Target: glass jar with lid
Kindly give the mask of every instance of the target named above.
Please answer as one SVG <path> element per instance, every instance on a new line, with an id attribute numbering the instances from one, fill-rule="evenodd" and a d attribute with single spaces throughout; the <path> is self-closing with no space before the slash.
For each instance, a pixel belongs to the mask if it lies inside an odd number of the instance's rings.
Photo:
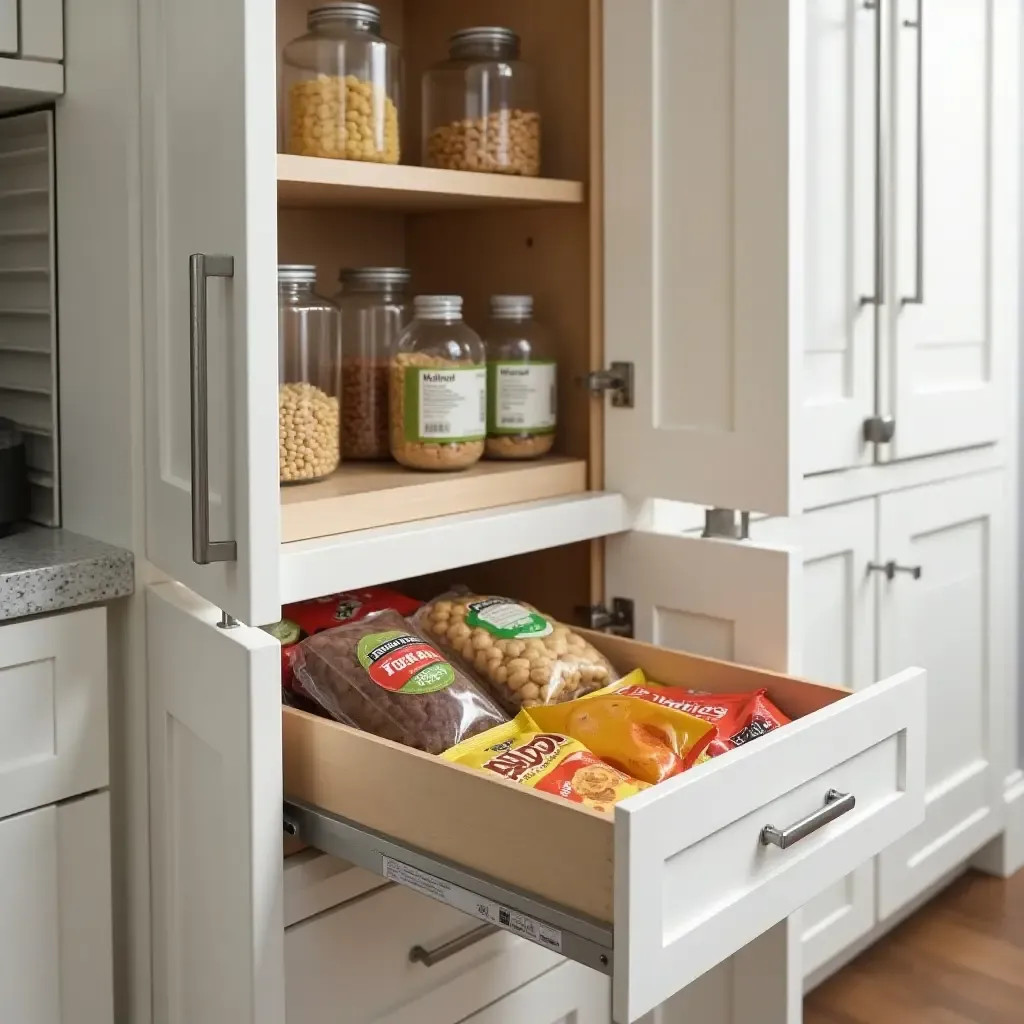
<path id="1" fill-rule="evenodd" d="M 462 319 L 462 298 L 457 296 L 417 296 L 414 301 L 414 317 L 400 336 L 392 362 L 390 386 L 391 453 L 398 462 L 408 468 L 424 470 L 461 470 L 477 462 L 483 454 L 486 429 L 486 367 L 483 341 Z"/>
<path id="2" fill-rule="evenodd" d="M 552 355 L 546 330 L 533 319 L 533 297 L 525 295 L 493 295 L 491 299 L 491 318 L 484 333 L 488 376 L 488 412 L 486 456 L 497 459 L 527 459 L 539 457 L 549 452 L 555 443 L 557 367 Z"/>
<path id="3" fill-rule="evenodd" d="M 335 304 L 315 292 L 316 267 L 305 265 L 281 265 L 278 270 L 279 326 L 279 471 L 281 484 L 305 483 L 323 479 L 336 470 L 340 460 L 339 392 L 340 386 L 340 312 Z"/>
<path id="4" fill-rule="evenodd" d="M 285 149 L 288 153 L 319 157 L 360 160 L 395 164 L 399 162 L 402 64 L 400 48 L 381 36 L 380 11 L 374 4 L 340 0 L 311 9 L 307 17 L 308 32 L 285 46 L 283 53 L 283 85 L 286 109 Z"/>
<path id="5" fill-rule="evenodd" d="M 455 33 L 450 39 L 448 59 L 428 70 L 423 76 L 423 161 L 426 166 L 536 176 L 541 172 L 541 119 L 537 99 L 537 80 L 533 67 L 520 59 L 520 39 L 511 29 L 500 27 L 471 27 Z"/>
<path id="6" fill-rule="evenodd" d="M 388 407 L 390 363 L 400 334 L 409 321 L 411 312 L 405 293 L 410 275 L 408 269 L 393 267 L 344 268 L 340 275 L 341 290 L 335 300 L 341 312 L 342 347 L 341 408 L 342 449 L 345 460 L 389 459 L 390 453 Z"/>

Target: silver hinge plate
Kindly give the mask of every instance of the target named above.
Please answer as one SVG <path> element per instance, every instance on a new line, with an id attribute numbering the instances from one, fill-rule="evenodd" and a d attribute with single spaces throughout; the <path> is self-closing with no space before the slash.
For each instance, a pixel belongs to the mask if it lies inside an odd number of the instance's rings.
<path id="1" fill-rule="evenodd" d="M 628 638 L 634 637 L 634 603 L 631 599 L 613 598 L 610 609 L 604 605 L 592 605 L 577 610 L 581 618 L 590 629 Z"/>
<path id="2" fill-rule="evenodd" d="M 612 406 L 618 408 L 634 408 L 634 364 L 630 362 L 612 362 L 609 369 L 592 372 L 587 376 L 587 387 L 594 394 L 610 393 Z"/>
<path id="3" fill-rule="evenodd" d="M 895 420 L 892 416 L 874 416 L 864 420 L 863 427 L 863 435 L 866 443 L 883 444 L 891 443 L 894 437 L 896 425 Z"/>
<path id="4" fill-rule="evenodd" d="M 738 512 L 732 509 L 711 508 L 705 510 L 705 525 L 701 535 L 704 538 L 735 540 L 749 540 L 749 512 Z"/>

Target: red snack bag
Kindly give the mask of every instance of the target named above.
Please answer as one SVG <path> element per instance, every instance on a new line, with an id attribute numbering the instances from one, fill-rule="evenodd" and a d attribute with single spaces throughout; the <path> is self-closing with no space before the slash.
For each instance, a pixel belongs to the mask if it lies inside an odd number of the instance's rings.
<path id="1" fill-rule="evenodd" d="M 681 702 L 680 708 L 694 716 L 715 724 L 718 730 L 717 736 L 707 747 L 708 756 L 715 757 L 792 721 L 767 698 L 765 689 L 746 693 L 728 694 L 709 693 L 669 687 L 662 687 L 666 691 L 672 691 Z"/>

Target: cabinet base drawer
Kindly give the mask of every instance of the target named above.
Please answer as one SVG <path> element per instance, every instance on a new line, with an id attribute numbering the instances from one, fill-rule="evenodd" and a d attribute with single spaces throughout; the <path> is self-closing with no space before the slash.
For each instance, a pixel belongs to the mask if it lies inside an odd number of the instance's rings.
<path id="1" fill-rule="evenodd" d="M 612 975 L 616 1020 L 633 1021 L 742 947 L 920 822 L 923 814 L 924 671 L 911 669 L 858 693 L 597 634 L 587 638 L 621 668 L 641 667 L 650 680 L 719 693 L 765 689 L 793 723 L 620 803 L 614 818 L 291 709 L 284 709 L 286 830 L 318 848 L 407 885 L 479 918 L 525 935 L 547 948 Z M 786 848 L 762 841 L 769 826 Z"/>

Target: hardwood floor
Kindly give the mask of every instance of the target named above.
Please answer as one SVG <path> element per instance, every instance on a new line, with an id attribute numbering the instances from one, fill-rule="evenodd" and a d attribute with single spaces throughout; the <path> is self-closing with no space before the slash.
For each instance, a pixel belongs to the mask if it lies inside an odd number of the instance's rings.
<path id="1" fill-rule="evenodd" d="M 962 877 L 912 917 L 813 992 L 805 1000 L 804 1024 L 1024 1024 L 1024 870 L 1007 882 L 972 872 Z"/>

